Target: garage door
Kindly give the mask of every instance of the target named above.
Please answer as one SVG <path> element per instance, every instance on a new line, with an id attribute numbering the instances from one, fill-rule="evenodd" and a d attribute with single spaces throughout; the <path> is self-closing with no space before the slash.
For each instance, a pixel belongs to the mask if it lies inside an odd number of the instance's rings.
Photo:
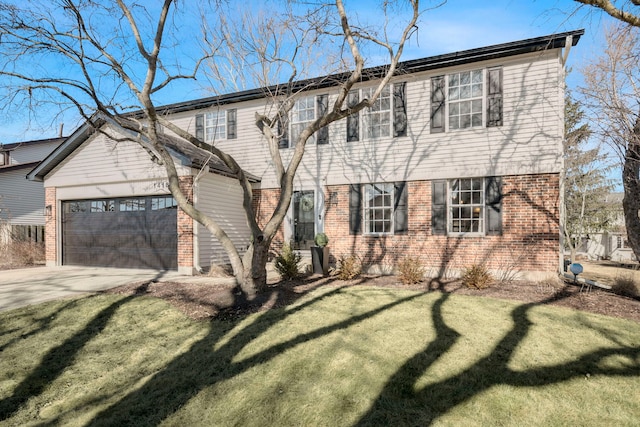
<path id="1" fill-rule="evenodd" d="M 78 200 L 62 202 L 62 250 L 63 264 L 70 265 L 97 266 L 131 268 L 177 269 L 177 210 L 176 203 L 172 196 L 155 196 L 106 199 Z"/>

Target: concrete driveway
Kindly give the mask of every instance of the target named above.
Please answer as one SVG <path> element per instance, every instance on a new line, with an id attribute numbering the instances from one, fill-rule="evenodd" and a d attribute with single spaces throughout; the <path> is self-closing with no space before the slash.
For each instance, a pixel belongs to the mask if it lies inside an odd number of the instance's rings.
<path id="1" fill-rule="evenodd" d="M 156 280 L 160 281 L 185 279 L 185 276 L 181 276 L 176 272 L 146 270 L 83 267 L 65 266 L 61 267 L 39 267 L 0 271 L 0 311 L 55 299 L 91 293 L 115 287 L 132 282 L 147 280 Z"/>

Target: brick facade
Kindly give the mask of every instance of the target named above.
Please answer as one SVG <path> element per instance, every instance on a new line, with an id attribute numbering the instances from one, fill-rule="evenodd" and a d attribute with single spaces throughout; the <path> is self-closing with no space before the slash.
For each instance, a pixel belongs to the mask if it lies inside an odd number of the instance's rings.
<path id="1" fill-rule="evenodd" d="M 494 270 L 518 269 L 524 272 L 557 272 L 559 262 L 559 199 L 560 183 L 558 174 L 503 176 L 503 190 L 502 215 L 503 233 L 499 236 L 433 236 L 431 228 L 431 181 L 408 181 L 409 232 L 402 235 L 369 236 L 361 234 L 349 235 L 349 185 L 329 186 L 325 188 L 325 230 L 330 240 L 329 246 L 333 259 L 343 255 L 355 254 L 363 259 L 366 264 L 377 265 L 390 270 L 404 257 L 412 256 L 420 258 L 432 276 L 442 275 L 468 266 L 474 263 L 482 263 L 488 268 Z M 260 215 L 269 214 L 278 193 L 274 191 L 260 190 L 260 198 L 262 205 L 258 211 Z M 282 242 L 280 233 L 278 244 Z"/>
<path id="2" fill-rule="evenodd" d="M 178 258 L 177 262 L 179 270 L 189 271 L 193 269 L 194 265 L 194 220 L 186 214 L 182 209 L 178 209 L 177 217 L 178 239 Z M 179 177 L 180 183 L 180 188 L 187 197 L 190 203 L 193 203 L 193 176 L 183 176 Z"/>
<path id="3" fill-rule="evenodd" d="M 257 189 L 253 191 L 253 196 L 252 205 L 257 218 L 258 226 L 262 229 L 275 210 L 277 206 L 281 191 L 278 189 L 273 189 L 265 190 Z M 280 252 L 284 239 L 283 227 L 281 226 L 274 239 L 271 246 L 272 251 Z"/>
<path id="4" fill-rule="evenodd" d="M 54 266 L 57 264 L 57 219 L 56 188 L 45 188 L 45 210 L 51 209 L 50 214 L 48 212 L 45 216 L 45 260 L 47 265 Z"/>

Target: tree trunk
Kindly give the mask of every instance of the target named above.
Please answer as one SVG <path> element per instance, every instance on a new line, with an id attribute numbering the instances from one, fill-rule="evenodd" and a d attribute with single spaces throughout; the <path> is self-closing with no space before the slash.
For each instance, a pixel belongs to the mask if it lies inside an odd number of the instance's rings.
<path id="1" fill-rule="evenodd" d="M 269 252 L 270 242 L 264 241 L 252 244 L 243 258 L 244 267 L 240 275 L 236 274 L 236 280 L 242 291 L 245 295 L 247 299 L 252 300 L 257 294 L 266 290 L 267 284 L 267 276 L 266 267 Z"/>
<path id="2" fill-rule="evenodd" d="M 640 116 L 638 116 L 630 139 L 628 143 L 625 155 L 625 160 L 623 168 L 623 183 L 624 189 L 623 208 L 628 241 L 637 259 L 640 260 L 640 216 L 639 218 L 640 205 Z"/>

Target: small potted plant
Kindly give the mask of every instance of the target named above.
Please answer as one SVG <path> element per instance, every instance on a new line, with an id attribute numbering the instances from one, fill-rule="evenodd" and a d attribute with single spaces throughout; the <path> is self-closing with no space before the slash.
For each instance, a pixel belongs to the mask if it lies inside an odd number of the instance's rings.
<path id="1" fill-rule="evenodd" d="M 314 240 L 315 246 L 311 247 L 313 273 L 318 274 L 327 275 L 328 273 L 329 252 L 327 246 L 329 240 L 326 234 L 321 232 L 316 234 Z"/>

